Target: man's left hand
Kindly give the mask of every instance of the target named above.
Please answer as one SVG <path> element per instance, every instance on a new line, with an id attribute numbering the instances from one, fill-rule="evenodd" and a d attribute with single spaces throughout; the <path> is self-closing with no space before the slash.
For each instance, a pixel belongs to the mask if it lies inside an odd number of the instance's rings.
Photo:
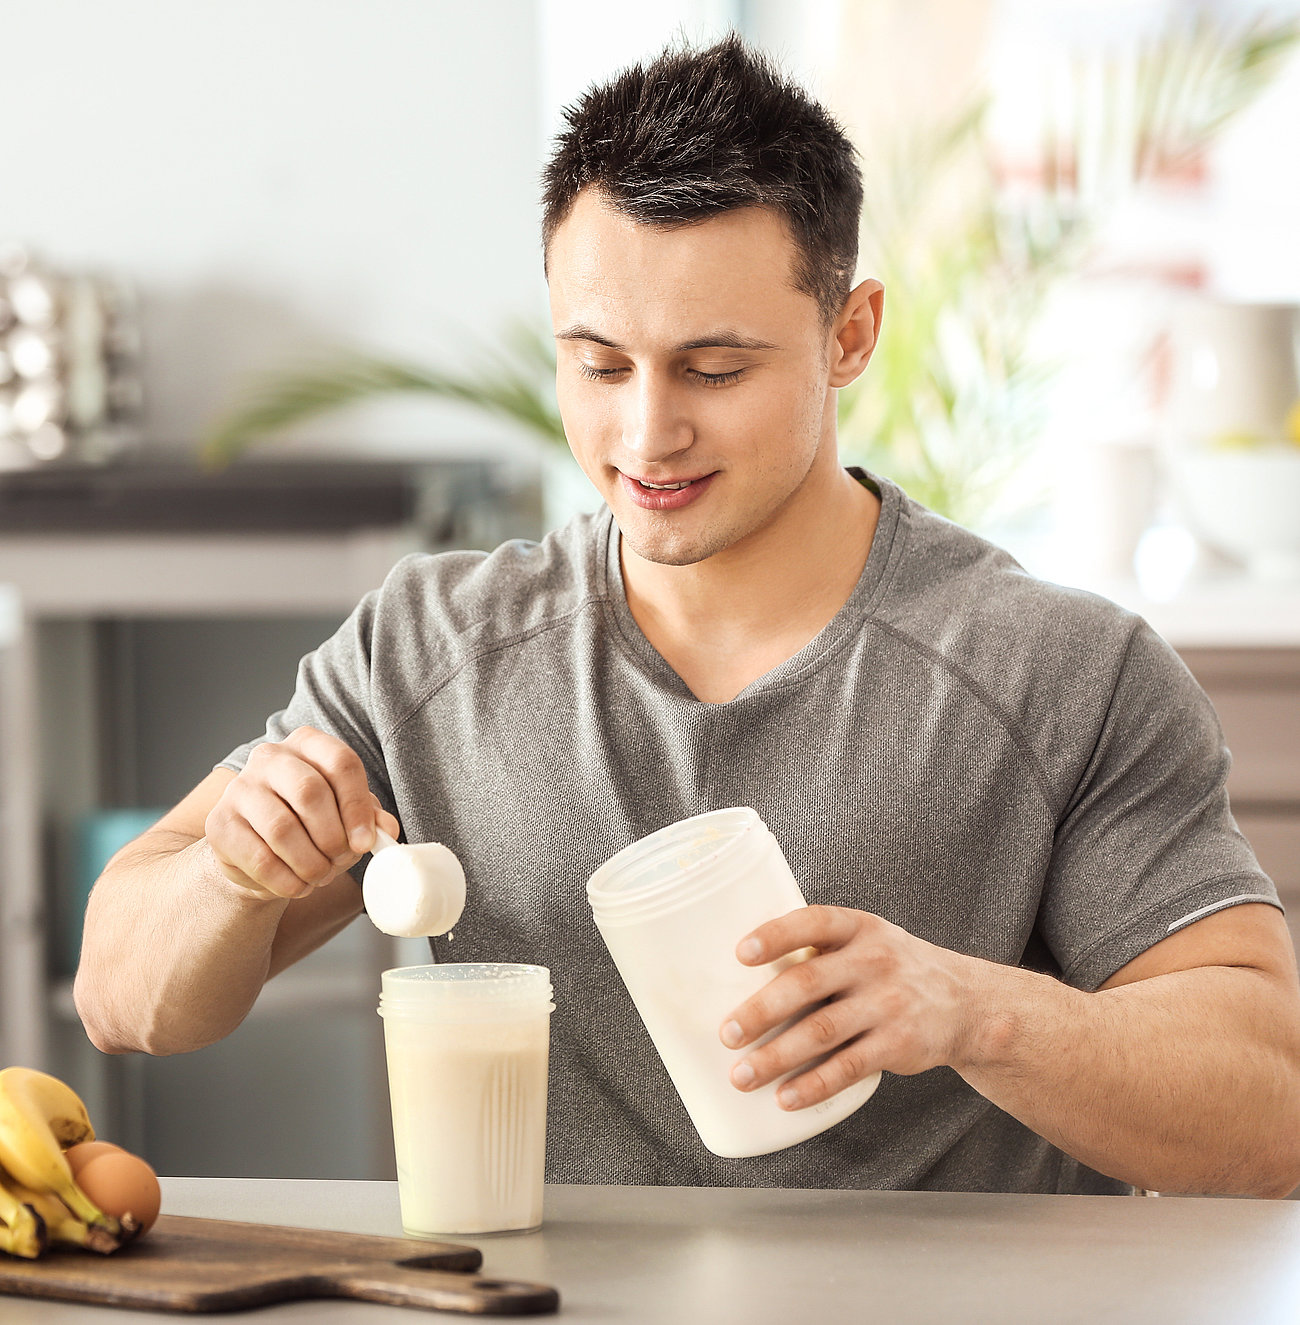
<path id="1" fill-rule="evenodd" d="M 722 1042 L 735 1050 L 754 1043 L 802 1010 L 812 1008 L 794 1024 L 740 1060 L 732 1069 L 731 1083 L 741 1090 L 755 1089 L 822 1059 L 781 1086 L 777 1099 L 784 1109 L 798 1109 L 819 1103 L 854 1082 L 882 1070 L 911 1075 L 941 1064 L 955 1065 L 963 1056 L 971 1024 L 970 983 L 978 962 L 920 939 L 871 913 L 840 907 L 810 906 L 765 923 L 737 944 L 737 957 L 744 965 L 759 966 L 810 947 L 817 954 L 784 970 L 732 1013 L 721 1029 Z"/>

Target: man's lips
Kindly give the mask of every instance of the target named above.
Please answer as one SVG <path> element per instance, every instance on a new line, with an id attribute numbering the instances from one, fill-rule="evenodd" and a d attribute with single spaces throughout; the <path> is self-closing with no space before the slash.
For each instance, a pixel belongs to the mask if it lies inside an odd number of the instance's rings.
<path id="1" fill-rule="evenodd" d="M 699 499 L 715 477 L 716 472 L 695 478 L 664 481 L 642 480 L 619 471 L 619 479 L 624 492 L 634 504 L 644 509 L 656 511 L 668 511 L 681 509 Z"/>

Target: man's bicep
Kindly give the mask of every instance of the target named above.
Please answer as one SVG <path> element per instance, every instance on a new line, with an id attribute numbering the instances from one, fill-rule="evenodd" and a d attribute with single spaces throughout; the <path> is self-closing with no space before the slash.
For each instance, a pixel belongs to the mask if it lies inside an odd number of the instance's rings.
<path id="1" fill-rule="evenodd" d="M 1281 910 L 1265 903 L 1243 903 L 1220 910 L 1186 926 L 1158 942 L 1120 968 L 1099 987 L 1104 990 L 1169 973 L 1207 966 L 1247 967 L 1260 969 L 1297 987 L 1297 965 L 1294 945 Z"/>

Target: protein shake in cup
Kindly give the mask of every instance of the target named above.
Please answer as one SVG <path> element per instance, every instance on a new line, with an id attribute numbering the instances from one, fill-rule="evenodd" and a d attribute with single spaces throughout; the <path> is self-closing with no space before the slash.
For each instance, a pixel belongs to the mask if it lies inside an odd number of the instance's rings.
<path id="1" fill-rule="evenodd" d="M 431 1237 L 530 1230 L 542 1223 L 550 1014 L 554 1007 L 548 969 L 533 965 L 478 963 L 406 967 L 383 972 L 379 1013 L 383 1017 L 402 1223 L 409 1237 Z"/>

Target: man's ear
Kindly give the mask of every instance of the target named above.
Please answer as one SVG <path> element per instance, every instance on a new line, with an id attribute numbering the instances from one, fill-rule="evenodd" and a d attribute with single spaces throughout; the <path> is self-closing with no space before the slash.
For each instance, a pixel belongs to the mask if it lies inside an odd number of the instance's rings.
<path id="1" fill-rule="evenodd" d="M 864 371 L 877 344 L 883 316 L 884 288 L 880 281 L 869 279 L 862 282 L 849 293 L 842 311 L 836 321 L 830 346 L 829 383 L 831 387 L 846 387 Z"/>

